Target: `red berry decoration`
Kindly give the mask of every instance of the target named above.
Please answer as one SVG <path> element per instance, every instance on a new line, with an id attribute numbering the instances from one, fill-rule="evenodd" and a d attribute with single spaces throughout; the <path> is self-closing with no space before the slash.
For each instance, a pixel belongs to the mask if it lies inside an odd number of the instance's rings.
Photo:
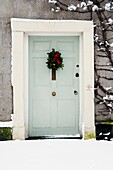
<path id="1" fill-rule="evenodd" d="M 61 57 L 61 53 L 57 51 L 54 50 L 56 49 L 51 49 L 53 50 L 49 53 L 47 53 L 48 55 L 47 62 L 46 63 L 48 68 L 51 69 L 56 69 L 57 70 L 61 68 L 62 70 L 64 66 L 63 62 L 63 58 Z"/>

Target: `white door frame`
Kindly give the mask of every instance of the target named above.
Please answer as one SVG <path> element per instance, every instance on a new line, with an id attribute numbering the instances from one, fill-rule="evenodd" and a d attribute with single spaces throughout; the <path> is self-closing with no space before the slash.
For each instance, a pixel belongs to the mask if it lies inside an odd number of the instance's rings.
<path id="1" fill-rule="evenodd" d="M 11 18 L 12 36 L 12 74 L 13 96 L 14 119 L 13 134 L 13 139 L 25 139 L 28 134 L 28 35 L 59 35 L 64 36 L 74 35 L 72 36 L 80 35 L 80 91 L 80 118 L 79 127 L 84 139 L 89 137 L 87 136 L 94 136 L 95 132 L 94 117 L 94 55 L 93 32 L 93 21 L 64 20 L 39 20 L 23 19 Z"/>

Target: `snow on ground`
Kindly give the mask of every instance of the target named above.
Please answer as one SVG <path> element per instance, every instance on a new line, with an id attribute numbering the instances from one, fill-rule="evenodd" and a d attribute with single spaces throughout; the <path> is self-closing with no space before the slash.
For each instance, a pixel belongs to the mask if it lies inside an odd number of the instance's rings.
<path id="1" fill-rule="evenodd" d="M 105 141 L 87 140 L 88 141 L 80 140 L 73 140 L 75 139 L 69 140 L 58 139 L 54 140 L 51 139 L 47 140 L 30 140 L 22 141 L 18 140 L 12 141 L 1 141 L 0 144 L 0 170 L 112 170 L 113 168 L 113 151 L 112 153 L 113 146 L 113 142 L 111 141 Z"/>

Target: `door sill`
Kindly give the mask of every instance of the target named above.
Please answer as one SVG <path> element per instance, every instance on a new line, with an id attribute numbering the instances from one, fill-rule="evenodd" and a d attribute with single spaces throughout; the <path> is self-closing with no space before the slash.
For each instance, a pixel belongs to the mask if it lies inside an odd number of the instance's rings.
<path id="1" fill-rule="evenodd" d="M 51 135 L 41 136 L 37 136 L 29 137 L 25 140 L 30 140 L 43 139 L 82 139 L 82 135 L 78 134 L 76 135 Z"/>

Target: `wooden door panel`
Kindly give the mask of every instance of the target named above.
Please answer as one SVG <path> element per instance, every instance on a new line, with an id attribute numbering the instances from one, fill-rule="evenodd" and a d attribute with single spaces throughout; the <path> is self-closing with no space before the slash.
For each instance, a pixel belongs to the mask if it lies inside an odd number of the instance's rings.
<path id="1" fill-rule="evenodd" d="M 31 52 L 38 54 L 35 56 L 40 57 L 39 53 L 40 55 L 40 53 L 48 51 L 49 48 L 50 50 L 51 45 L 51 41 L 44 40 L 40 38 L 41 40 L 36 39 L 34 40 L 32 46 L 33 44 L 33 49 L 32 47 L 33 51 Z"/>
<path id="2" fill-rule="evenodd" d="M 64 64 L 65 66 L 63 70 L 59 72 L 58 73 L 58 86 L 72 86 L 73 85 L 74 77 L 73 79 L 74 73 L 74 66 L 75 60 L 71 59 L 72 60 L 68 60 L 64 59 Z"/>
<path id="3" fill-rule="evenodd" d="M 50 37 L 44 36 L 30 36 L 29 39 L 29 136 L 33 136 L 56 135 L 76 135 L 79 131 L 79 95 L 75 95 L 74 92 L 75 88 L 79 92 L 79 79 L 75 77 L 76 70 L 76 66 L 79 62 L 79 37 L 69 36 L 48 36 Z M 48 69 L 46 64 L 47 58 L 47 53 L 51 51 L 52 47 L 61 52 L 62 56 L 64 59 L 64 70 L 58 70 L 56 74 L 56 81 L 52 81 L 51 76 L 51 70 Z M 56 96 L 52 96 L 52 91 L 56 91 Z"/>
<path id="4" fill-rule="evenodd" d="M 76 105 L 75 100 L 59 100 L 58 103 L 58 127 L 75 127 L 75 120 L 76 122 L 75 115 L 75 109 Z"/>
<path id="5" fill-rule="evenodd" d="M 33 105 L 32 103 L 33 109 L 33 118 L 32 116 L 33 120 L 32 120 L 33 122 L 33 128 L 45 128 L 49 127 L 50 129 L 51 125 L 51 100 L 36 100 L 38 101 L 33 101 Z"/>
<path id="6" fill-rule="evenodd" d="M 50 86 L 50 70 L 46 67 L 45 66 L 45 59 L 33 59 L 33 63 L 32 68 L 33 66 L 33 73 L 32 75 L 34 79 L 33 81 L 35 82 L 33 82 L 34 86 Z"/>

